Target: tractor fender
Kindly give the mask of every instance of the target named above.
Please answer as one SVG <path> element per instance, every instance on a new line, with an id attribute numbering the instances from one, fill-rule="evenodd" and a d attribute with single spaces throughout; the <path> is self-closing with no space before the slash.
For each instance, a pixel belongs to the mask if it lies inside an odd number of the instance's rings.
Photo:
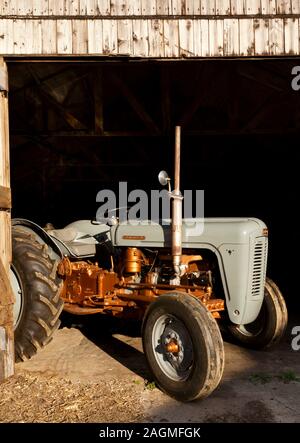
<path id="1" fill-rule="evenodd" d="M 22 226 L 26 231 L 34 233 L 36 238 L 38 242 L 42 244 L 46 244 L 50 248 L 49 255 L 51 259 L 57 260 L 61 260 L 63 257 L 63 253 L 58 245 L 50 235 L 41 227 L 37 224 L 27 219 L 16 218 L 12 220 L 12 226 Z"/>

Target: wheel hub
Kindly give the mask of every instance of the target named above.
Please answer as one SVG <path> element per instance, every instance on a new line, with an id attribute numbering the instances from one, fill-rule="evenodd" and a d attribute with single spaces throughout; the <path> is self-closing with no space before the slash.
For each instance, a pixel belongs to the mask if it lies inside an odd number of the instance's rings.
<path id="1" fill-rule="evenodd" d="M 179 346 L 177 342 L 175 341 L 170 341 L 170 342 L 166 344 L 166 351 L 169 353 L 177 354 L 179 351 Z"/>
<path id="2" fill-rule="evenodd" d="M 168 377 L 176 381 L 185 380 L 189 375 L 193 362 L 193 350 L 190 336 L 184 324 L 179 319 L 174 317 L 171 315 L 162 315 L 157 321 L 154 327 L 153 334 L 153 344 L 157 361 L 161 368 Z"/>
<path id="3" fill-rule="evenodd" d="M 23 309 L 23 298 L 21 285 L 20 280 L 20 278 L 15 268 L 11 265 L 10 272 L 10 281 L 13 291 L 15 297 L 15 301 L 13 311 L 14 329 L 16 329 L 20 321 L 22 315 Z"/>

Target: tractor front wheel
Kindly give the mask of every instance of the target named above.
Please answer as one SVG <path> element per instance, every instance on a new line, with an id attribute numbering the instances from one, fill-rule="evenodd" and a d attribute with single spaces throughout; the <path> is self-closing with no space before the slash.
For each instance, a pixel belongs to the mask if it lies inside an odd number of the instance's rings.
<path id="1" fill-rule="evenodd" d="M 145 315 L 142 329 L 143 347 L 148 364 L 157 384 L 164 392 L 180 401 L 189 401 L 208 396 L 218 385 L 222 376 L 224 365 L 224 351 L 222 338 L 217 323 L 205 306 L 198 299 L 186 294 L 178 292 L 160 296 L 155 302 L 151 303 Z"/>

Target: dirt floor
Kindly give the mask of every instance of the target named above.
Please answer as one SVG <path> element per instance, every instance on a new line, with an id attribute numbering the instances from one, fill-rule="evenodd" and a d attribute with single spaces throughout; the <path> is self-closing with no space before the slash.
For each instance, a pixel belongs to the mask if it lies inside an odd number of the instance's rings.
<path id="1" fill-rule="evenodd" d="M 28 362 L 16 365 L 16 375 L 0 385 L 0 422 L 192 422 L 300 422 L 300 351 L 296 352 L 291 349 L 291 329 L 293 325 L 300 325 L 300 318 L 292 320 L 282 343 L 272 352 L 249 351 L 225 340 L 226 366 L 222 381 L 218 389 L 208 398 L 201 401 L 185 404 L 179 403 L 160 392 L 152 381 L 144 360 L 138 326 L 94 316 L 88 319 L 65 317 L 63 327 L 57 331 L 52 342 Z"/>

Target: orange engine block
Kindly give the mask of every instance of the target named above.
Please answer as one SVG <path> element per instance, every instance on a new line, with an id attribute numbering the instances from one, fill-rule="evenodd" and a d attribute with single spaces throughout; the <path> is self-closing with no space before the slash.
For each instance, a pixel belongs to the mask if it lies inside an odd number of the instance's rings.
<path id="1" fill-rule="evenodd" d="M 75 262 L 71 262 L 66 256 L 60 263 L 57 271 L 59 276 L 63 277 L 64 281 L 64 286 L 61 295 L 64 300 L 69 303 L 76 303 L 82 305 L 88 304 L 89 299 L 93 305 L 93 301 L 101 301 L 106 297 L 113 296 L 115 292 L 115 286 L 118 282 L 118 278 L 115 272 L 110 271 L 99 268 L 98 263 L 92 264 L 83 261 Z"/>

